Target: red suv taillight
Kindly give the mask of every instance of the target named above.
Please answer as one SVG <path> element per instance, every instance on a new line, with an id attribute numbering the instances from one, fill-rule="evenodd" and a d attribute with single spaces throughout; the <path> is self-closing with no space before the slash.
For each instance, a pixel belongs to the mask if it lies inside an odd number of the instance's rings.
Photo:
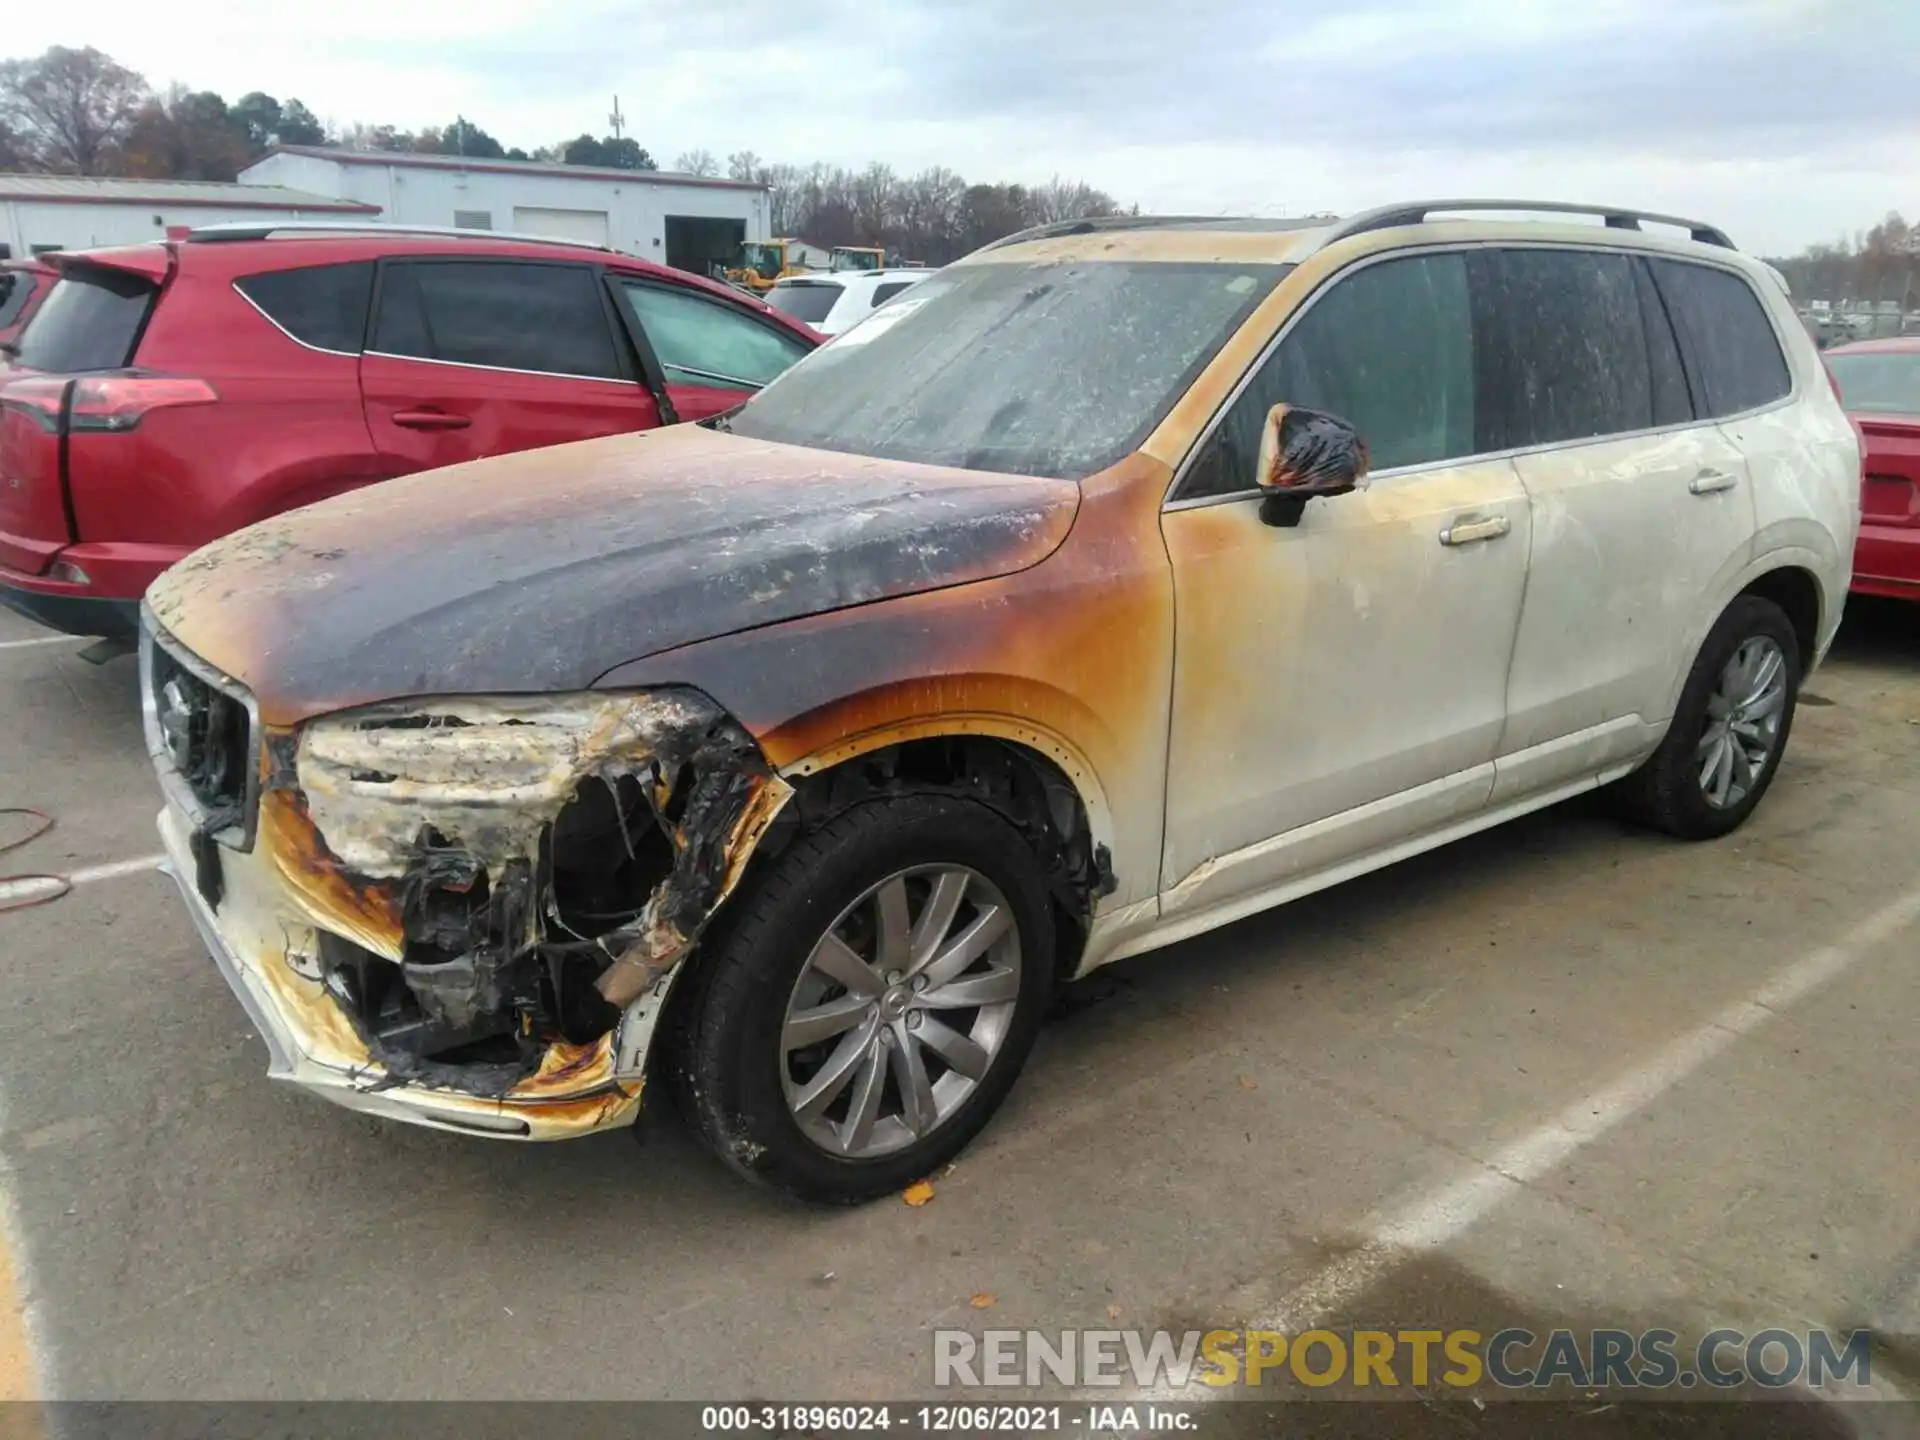
<path id="1" fill-rule="evenodd" d="M 208 382 L 199 379 L 150 376 L 110 376 L 83 378 L 76 381 L 68 425 L 73 432 L 122 432 L 134 429 L 147 412 L 155 409 L 217 402 L 218 394 Z"/>
<path id="2" fill-rule="evenodd" d="M 36 377 L 17 380 L 0 387 L 0 406 L 9 406 L 30 415 L 47 433 L 58 433 L 67 386 L 74 388 L 67 422 L 69 431 L 119 433 L 135 429 L 146 413 L 154 409 L 217 402 L 218 394 L 207 381 L 190 378 L 147 376 L 96 376 L 70 381 L 64 378 Z"/>
<path id="3" fill-rule="evenodd" d="M 48 433 L 58 433 L 60 413 L 67 381 L 35 377 L 16 380 L 0 386 L 0 406 L 13 409 L 29 416 Z"/>

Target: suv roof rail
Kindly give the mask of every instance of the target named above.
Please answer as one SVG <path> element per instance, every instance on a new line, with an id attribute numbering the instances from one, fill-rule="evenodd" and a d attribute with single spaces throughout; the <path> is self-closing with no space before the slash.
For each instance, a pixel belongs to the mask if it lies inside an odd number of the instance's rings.
<path id="1" fill-rule="evenodd" d="M 1622 207 L 1599 206 L 1560 202 L 1501 199 L 1452 199 L 1400 203 L 1366 210 L 1336 222 L 1320 242 L 1320 248 L 1350 236 L 1376 230 L 1424 223 L 1432 213 L 1448 211 L 1507 211 L 1529 213 L 1586 215 L 1602 218 L 1607 228 L 1639 230 L 1643 221 L 1686 229 L 1693 241 L 1732 250 L 1736 248 L 1728 236 L 1717 227 L 1698 220 Z"/>
<path id="2" fill-rule="evenodd" d="M 424 236 L 439 238 L 506 241 L 545 244 L 593 250 L 604 253 L 618 253 L 610 245 L 545 235 L 454 227 L 389 224 L 377 221 L 361 222 L 315 222 L 296 221 L 267 223 L 238 222 L 194 227 L 185 238 L 196 243 L 271 239 L 279 236 L 312 235 L 336 237 Z"/>
<path id="3" fill-rule="evenodd" d="M 1056 221 L 1035 226 L 1006 236 L 979 247 L 982 252 L 1042 239 L 1099 232 L 1157 228 L 1172 225 L 1205 223 L 1222 217 L 1186 216 L 1113 215 Z"/>

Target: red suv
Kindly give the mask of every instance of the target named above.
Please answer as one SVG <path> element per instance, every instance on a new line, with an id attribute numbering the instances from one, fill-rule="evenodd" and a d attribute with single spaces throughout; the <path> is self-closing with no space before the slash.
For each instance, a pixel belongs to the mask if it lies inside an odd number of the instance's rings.
<path id="1" fill-rule="evenodd" d="M 57 277 L 51 268 L 36 260 L 0 260 L 0 354 L 10 353 L 26 323 Z"/>
<path id="2" fill-rule="evenodd" d="M 821 343 L 811 330 L 749 297 L 697 277 L 588 245 L 447 233 L 230 226 L 179 234 L 159 244 L 41 257 L 60 277 L 0 371 L 0 602 L 65 632 L 125 639 L 135 634 L 139 598 L 162 570 L 205 542 L 263 518 L 369 483 L 486 456 L 702 418 L 732 407 Z"/>
<path id="3" fill-rule="evenodd" d="M 1858 342 L 1827 350 L 1824 355 L 1847 410 L 1854 418 L 1864 440 L 1862 517 L 1856 549 L 1852 589 L 1859 593 L 1920 601 L 1920 335 Z"/>

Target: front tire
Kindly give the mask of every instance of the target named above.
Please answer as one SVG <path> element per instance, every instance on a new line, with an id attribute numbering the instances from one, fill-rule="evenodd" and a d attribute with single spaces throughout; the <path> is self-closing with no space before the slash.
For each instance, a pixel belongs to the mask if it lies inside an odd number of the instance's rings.
<path id="1" fill-rule="evenodd" d="M 1050 904 L 1039 864 L 1020 832 L 980 802 L 941 795 L 908 795 L 863 803 L 797 840 L 728 904 L 695 971 L 669 1064 L 683 1110 L 709 1146 L 734 1169 L 762 1184 L 807 1201 L 852 1204 L 897 1191 L 949 1161 L 983 1128 L 1010 1089 L 1033 1044 L 1055 972 Z"/>
<path id="2" fill-rule="evenodd" d="M 1745 822 L 1771 784 L 1790 735 L 1801 679 L 1798 639 L 1785 613 L 1771 601 L 1752 595 L 1736 598 L 1711 630 L 1689 675 L 1665 740 L 1643 766 L 1621 783 L 1620 795 L 1630 815 L 1686 841 L 1724 836 Z"/>

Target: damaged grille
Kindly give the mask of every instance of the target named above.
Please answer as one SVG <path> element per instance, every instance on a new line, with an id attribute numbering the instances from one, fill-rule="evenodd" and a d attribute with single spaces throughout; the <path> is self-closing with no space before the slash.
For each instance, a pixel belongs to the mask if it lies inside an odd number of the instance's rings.
<path id="1" fill-rule="evenodd" d="M 147 745 L 169 799 L 189 816 L 197 832 L 237 850 L 251 848 L 257 808 L 259 728 L 251 695 L 243 687 L 194 658 L 156 628 L 149 618 L 143 626 L 141 646 L 142 703 Z"/>

